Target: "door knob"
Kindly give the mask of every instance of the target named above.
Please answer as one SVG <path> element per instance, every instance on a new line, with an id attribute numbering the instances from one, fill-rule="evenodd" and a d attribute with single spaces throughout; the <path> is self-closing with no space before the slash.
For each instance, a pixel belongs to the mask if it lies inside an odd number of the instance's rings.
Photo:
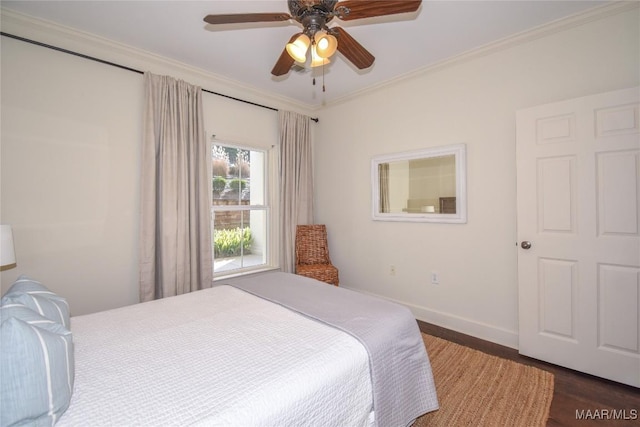
<path id="1" fill-rule="evenodd" d="M 522 240 L 521 245 L 522 248 L 527 250 L 531 248 L 531 246 L 532 246 L 530 241 L 523 241 Z"/>

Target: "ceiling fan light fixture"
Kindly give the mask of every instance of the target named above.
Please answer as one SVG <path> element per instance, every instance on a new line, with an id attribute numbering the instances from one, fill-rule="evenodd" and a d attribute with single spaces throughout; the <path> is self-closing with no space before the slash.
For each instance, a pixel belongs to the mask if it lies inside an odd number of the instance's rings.
<path id="1" fill-rule="evenodd" d="M 322 58 L 328 58 L 336 52 L 337 48 L 338 42 L 336 37 L 323 31 L 321 31 L 315 34 L 315 50 L 317 55 Z"/>
<path id="2" fill-rule="evenodd" d="M 415 12 L 420 8 L 422 0 L 374 1 L 352 0 L 288 0 L 289 13 L 239 13 L 207 15 L 203 20 L 210 25 L 294 21 L 302 26 L 302 31 L 292 36 L 270 73 L 275 76 L 283 76 L 290 71 L 295 62 L 307 64 L 307 51 L 312 44 L 317 56 L 327 59 L 335 53 L 340 42 L 339 49 L 342 56 L 360 70 L 367 69 L 373 65 L 376 58 L 341 27 L 336 25 L 330 28 L 326 25 L 335 18 L 344 21 L 349 21 Z"/>
<path id="3" fill-rule="evenodd" d="M 306 62 L 306 53 L 308 49 L 310 44 L 310 40 L 308 36 L 302 33 L 298 38 L 291 43 L 286 44 L 286 49 L 289 55 L 296 61 L 302 63 Z"/>

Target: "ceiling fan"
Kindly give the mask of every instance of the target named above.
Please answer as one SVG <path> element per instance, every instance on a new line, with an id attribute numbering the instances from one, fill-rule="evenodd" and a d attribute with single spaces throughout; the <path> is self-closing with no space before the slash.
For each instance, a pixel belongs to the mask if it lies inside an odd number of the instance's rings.
<path id="1" fill-rule="evenodd" d="M 336 26 L 329 28 L 327 24 L 335 18 L 345 21 L 416 11 L 420 6 L 422 0 L 342 0 L 288 0 L 289 13 L 251 13 L 207 15 L 203 20 L 211 25 L 295 20 L 302 25 L 303 31 L 292 36 L 276 63 L 271 72 L 275 77 L 287 74 L 295 62 L 305 63 L 307 59 L 306 52 L 311 50 L 311 67 L 327 64 L 331 55 L 338 51 L 359 69 L 365 69 L 373 64 L 375 57 L 342 28 Z"/>

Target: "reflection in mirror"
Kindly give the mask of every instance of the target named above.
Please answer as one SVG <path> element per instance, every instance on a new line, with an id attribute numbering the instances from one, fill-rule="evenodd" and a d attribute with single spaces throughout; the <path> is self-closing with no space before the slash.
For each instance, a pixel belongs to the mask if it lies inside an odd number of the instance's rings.
<path id="1" fill-rule="evenodd" d="M 416 213 L 456 213 L 455 198 L 455 155 L 388 162 L 379 164 L 380 198 L 380 212 L 385 213 L 399 212 Z"/>
<path id="2" fill-rule="evenodd" d="M 465 145 L 457 145 L 377 157 L 372 160 L 372 171 L 374 207 L 373 218 L 379 220 L 445 222 L 466 222 L 465 171 Z"/>

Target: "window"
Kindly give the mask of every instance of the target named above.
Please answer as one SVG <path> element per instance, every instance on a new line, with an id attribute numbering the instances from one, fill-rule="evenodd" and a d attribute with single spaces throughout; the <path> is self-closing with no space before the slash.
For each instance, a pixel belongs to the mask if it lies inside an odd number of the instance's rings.
<path id="1" fill-rule="evenodd" d="M 250 148 L 243 148 L 215 143 L 212 147 L 212 170 L 214 269 L 214 276 L 233 274 L 260 269 L 268 266 L 270 247 L 268 240 L 270 234 L 270 209 L 267 196 L 268 166 L 268 152 Z"/>

